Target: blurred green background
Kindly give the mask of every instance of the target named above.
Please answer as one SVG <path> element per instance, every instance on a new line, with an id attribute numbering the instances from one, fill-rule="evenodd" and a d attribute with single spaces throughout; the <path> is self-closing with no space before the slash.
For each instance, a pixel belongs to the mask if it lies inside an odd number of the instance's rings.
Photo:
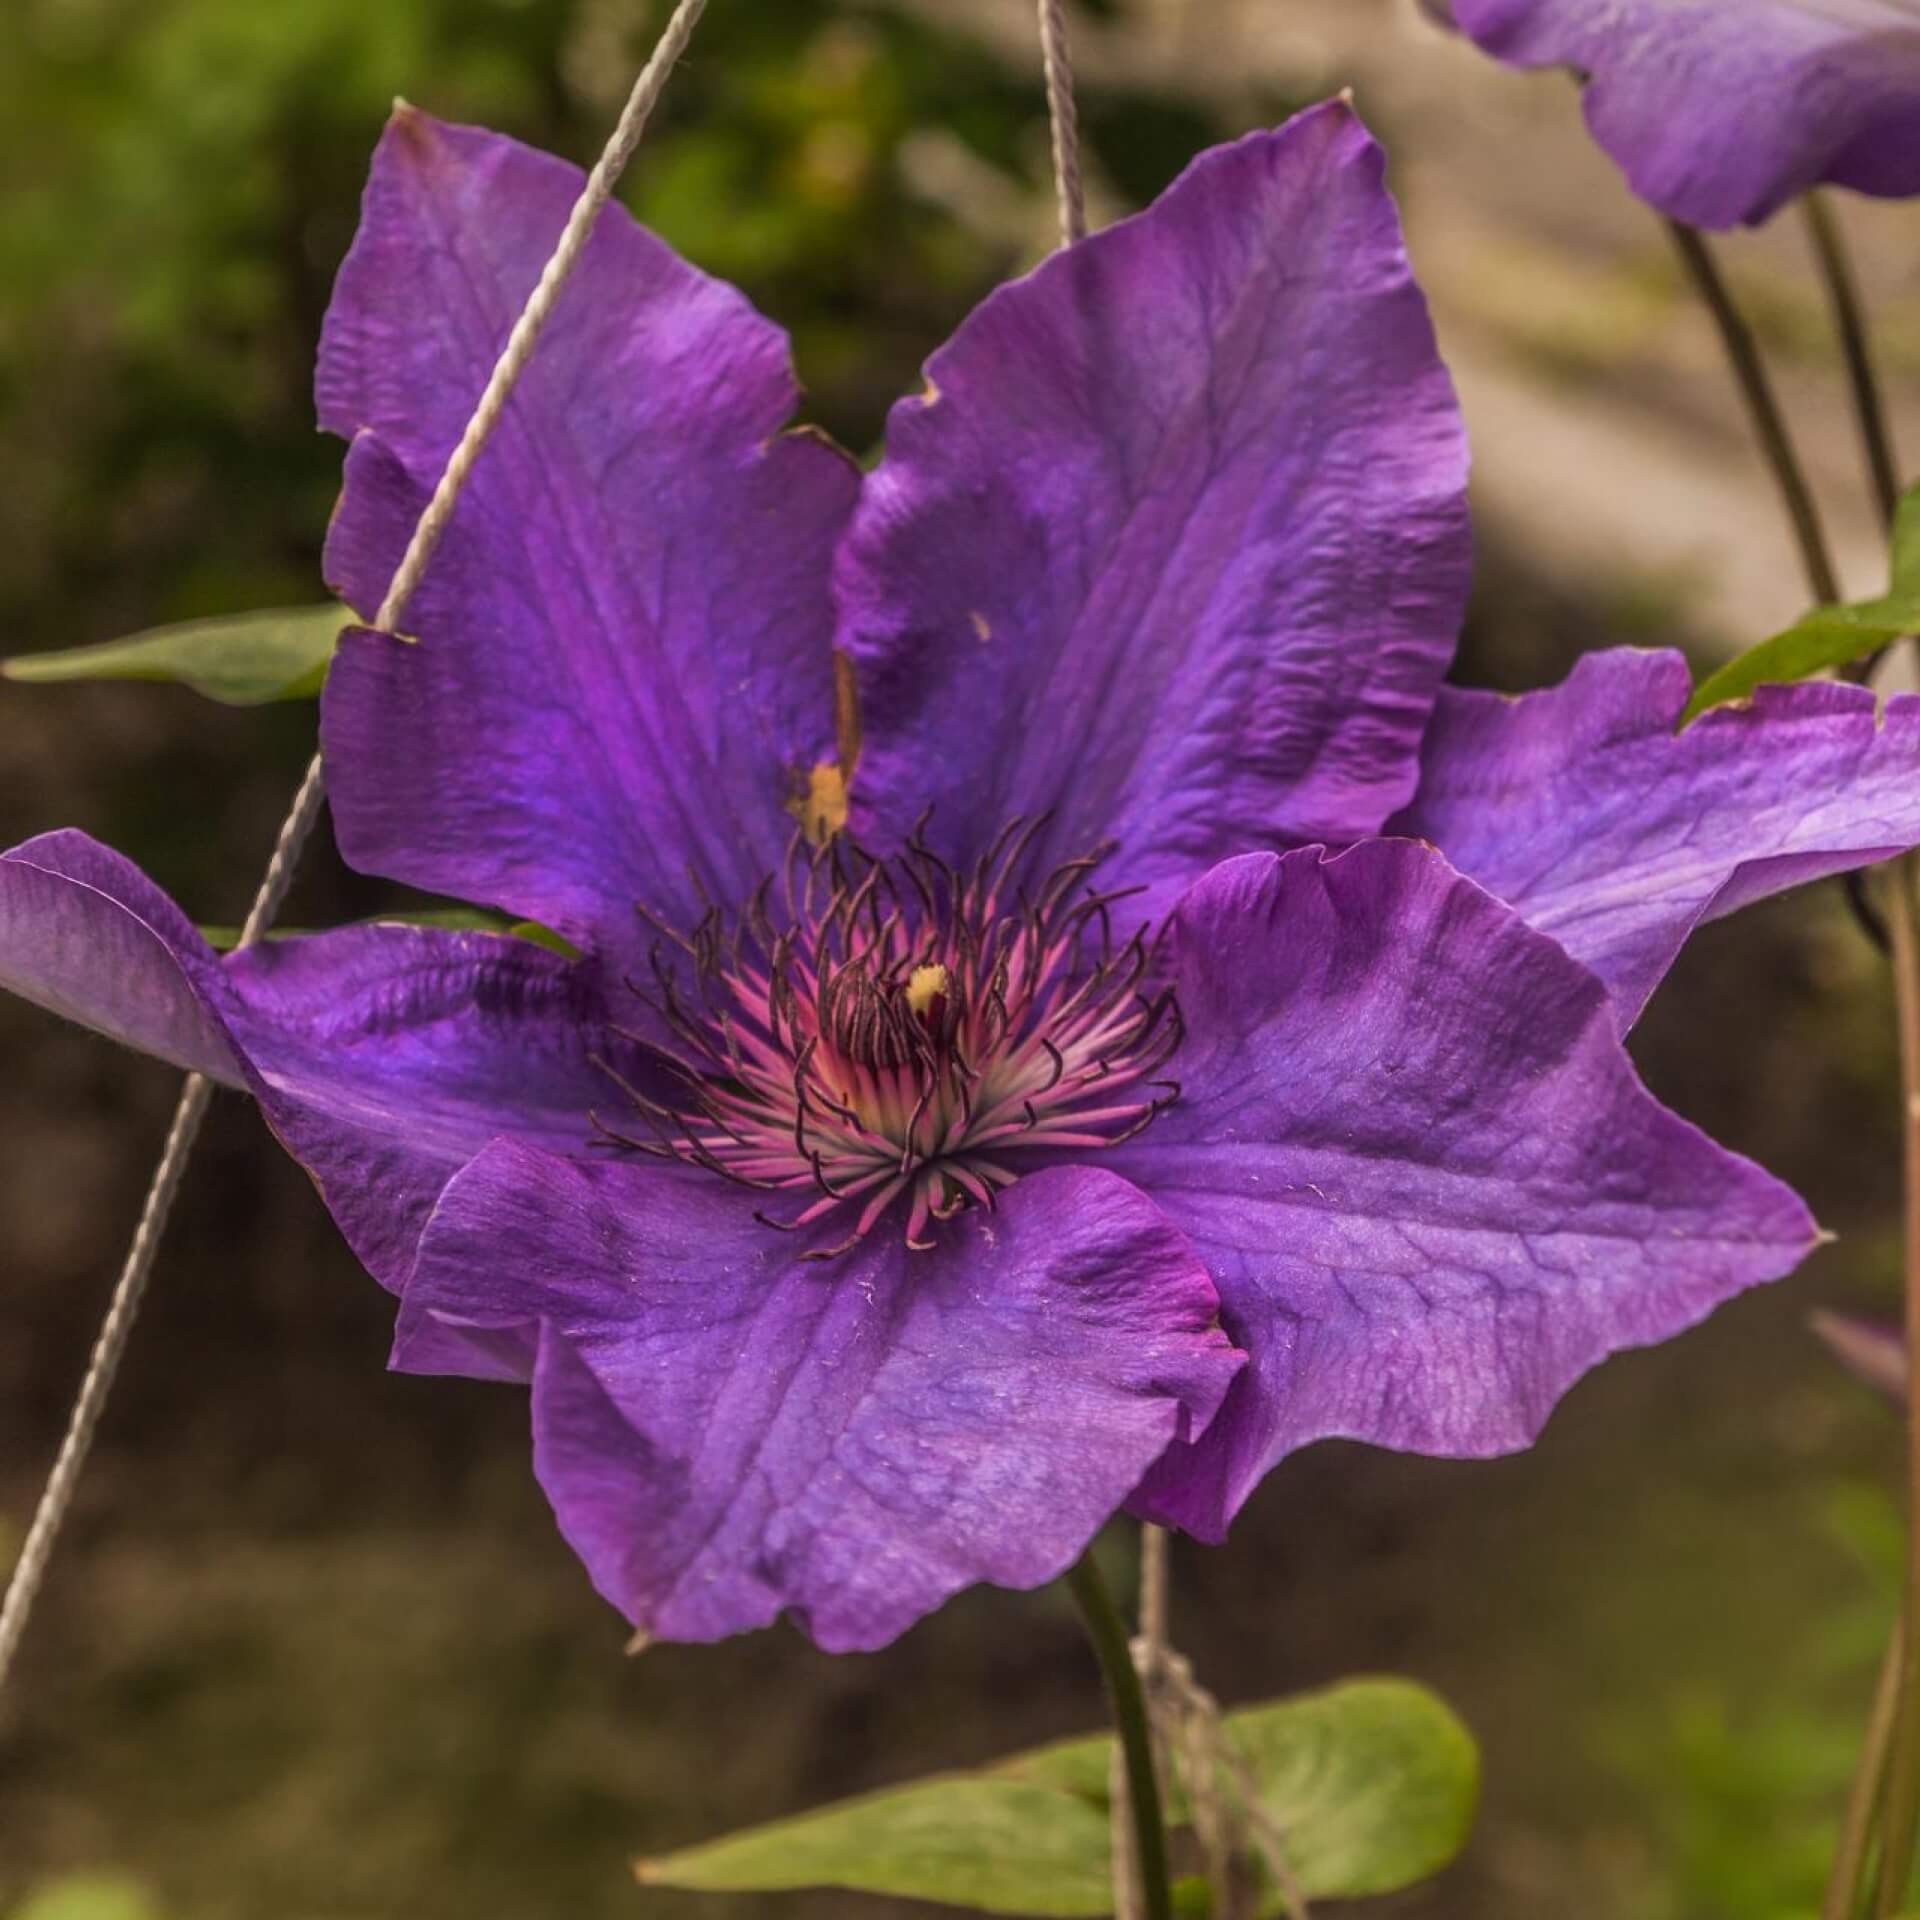
<path id="1" fill-rule="evenodd" d="M 727 1902 L 635 1890 L 626 1856 L 1097 1722 L 1099 1691 L 1069 1614 L 1054 1595 L 970 1594 L 881 1656 L 828 1660 L 788 1632 L 622 1660 L 622 1632 L 558 1542 L 527 1472 L 524 1399 L 510 1390 L 384 1374 L 390 1305 L 345 1255 L 306 1183 L 236 1100 L 217 1109 L 15 1690 L 0 1706 L 0 1917 L 39 1920 L 241 1920 L 241 1916 L 723 1915 Z M 1616 1361 L 1574 1394 L 1532 1455 L 1474 1467 L 1318 1447 L 1275 1474 L 1224 1551 L 1178 1550 L 1176 1627 L 1206 1682 L 1231 1703 L 1369 1670 L 1406 1670 L 1443 1688 L 1486 1744 L 1487 1802 L 1474 1847 L 1444 1879 L 1381 1910 L 1456 1920 L 1760 1920 L 1809 1913 L 1899 1560 L 1893 1423 L 1805 1337 L 1809 1305 L 1890 1303 L 1897 1263 L 1890 1009 L 1880 966 L 1828 890 L 1710 929 L 1663 992 L 1636 1044 L 1657 1091 L 1800 1186 L 1842 1239 L 1793 1280 L 1664 1351 Z M 0 644 L 8 653 L 96 640 L 165 620 L 312 598 L 339 450 L 314 433 L 306 382 L 368 152 L 394 95 L 589 159 L 665 10 L 638 0 L 8 0 L 0 5 Z M 1565 90 L 1524 84 L 1413 30 L 1393 0 L 1118 0 L 1080 10 L 1090 160 L 1102 218 L 1148 199 L 1194 151 L 1351 79 L 1388 147 L 1482 455 L 1480 586 L 1462 674 L 1510 687 L 1555 677 L 1583 646 L 1657 638 L 1712 653 L 1798 611 L 1791 569 L 1711 354 L 1647 223 L 1581 141 Z M 792 327 L 810 415 L 859 450 L 967 306 L 1050 244 L 1046 135 L 1025 0 L 716 0 L 630 179 L 634 210 Z M 0 1007 L 0 1564 L 36 1494 L 172 1098 L 171 1076 L 10 1002 Z M 237 920 L 312 737 L 309 707 L 230 712 L 168 687 L 0 690 L 0 844 L 73 823 L 126 849 L 205 921 Z M 1732 264 L 1785 368 L 1854 565 L 1873 563 L 1817 303 L 1787 238 L 1739 245 Z M 1854 217 L 1904 410 L 1920 344 L 1894 209 Z M 287 916 L 312 925 L 380 903 L 321 847 Z M 1642 527 L 1635 480 L 1679 473 L 1688 511 Z M 837 1898 L 738 1903 L 741 1915 L 846 1913 Z"/>

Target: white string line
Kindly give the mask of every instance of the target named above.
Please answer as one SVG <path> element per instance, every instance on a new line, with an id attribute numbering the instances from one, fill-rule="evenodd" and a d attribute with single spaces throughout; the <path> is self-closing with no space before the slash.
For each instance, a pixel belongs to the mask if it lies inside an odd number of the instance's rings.
<path id="1" fill-rule="evenodd" d="M 497 423 L 566 282 L 583 252 L 593 226 L 637 146 L 665 85 L 708 1 L 680 0 L 581 193 L 420 520 L 374 620 L 379 630 L 393 631 L 423 577 L 477 457 Z M 143 1299 L 161 1239 L 213 1091 L 206 1077 L 195 1072 L 186 1079 L 127 1254 L 57 1454 L 0 1607 L 0 1690 L 6 1685 Z M 315 753 L 277 837 L 273 855 L 245 921 L 240 945 L 257 942 L 275 919 L 321 810 L 325 790 L 321 757 Z"/>
<path id="2" fill-rule="evenodd" d="M 1051 133 L 1052 159 L 1063 244 L 1070 246 L 1085 237 L 1087 230 L 1074 83 L 1063 0 L 1038 0 L 1038 15 Z"/>

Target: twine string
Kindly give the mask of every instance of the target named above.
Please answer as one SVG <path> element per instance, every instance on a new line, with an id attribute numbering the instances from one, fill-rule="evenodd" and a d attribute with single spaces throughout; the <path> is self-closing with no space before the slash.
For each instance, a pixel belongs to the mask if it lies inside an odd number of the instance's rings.
<path id="1" fill-rule="evenodd" d="M 395 630 L 431 561 L 476 460 L 499 420 L 567 281 L 578 264 L 596 221 L 629 161 L 708 1 L 680 0 L 627 102 L 573 209 L 414 531 L 373 623 L 383 631 Z M 0 1605 L 0 1690 L 4 1690 L 65 1523 L 100 1420 L 144 1299 L 160 1243 L 210 1101 L 213 1084 L 202 1074 L 188 1075 L 54 1462 Z M 259 941 L 278 914 L 323 807 L 325 777 L 318 752 L 306 769 L 244 923 L 241 946 Z"/>
<path id="2" fill-rule="evenodd" d="M 1087 228 L 1075 89 L 1063 0 L 1038 0 L 1038 17 L 1051 135 L 1052 159 L 1063 246 L 1070 246 L 1086 236 Z"/>

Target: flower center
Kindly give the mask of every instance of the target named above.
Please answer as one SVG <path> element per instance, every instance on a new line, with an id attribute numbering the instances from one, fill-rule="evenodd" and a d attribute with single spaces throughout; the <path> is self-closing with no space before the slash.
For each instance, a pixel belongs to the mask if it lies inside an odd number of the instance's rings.
<path id="1" fill-rule="evenodd" d="M 765 883 L 733 926 L 713 911 L 687 936 L 662 928 L 649 982 L 630 982 L 672 1038 L 633 1037 L 667 1069 L 664 1098 L 618 1082 L 650 1130 L 644 1138 L 594 1117 L 602 1144 L 701 1166 L 738 1182 L 801 1201 L 784 1217 L 760 1211 L 768 1226 L 800 1231 L 837 1214 L 846 1232 L 805 1258 L 830 1259 L 855 1247 L 896 1201 L 904 1201 L 906 1244 L 927 1249 L 933 1224 L 994 1199 L 1042 1156 L 1104 1148 L 1133 1136 L 1178 1096 L 1178 1084 L 1157 1076 L 1181 1041 L 1180 1013 L 1170 990 L 1143 991 L 1152 957 L 1146 929 L 1116 943 L 1109 908 L 1129 892 L 1096 892 L 1088 882 L 1106 849 L 1059 866 L 1032 891 L 1016 884 L 1040 821 L 1013 823 L 968 875 L 956 871 L 916 837 L 896 859 L 876 860 L 840 837 L 818 850 L 796 840 L 786 871 L 787 925 L 776 928 Z"/>

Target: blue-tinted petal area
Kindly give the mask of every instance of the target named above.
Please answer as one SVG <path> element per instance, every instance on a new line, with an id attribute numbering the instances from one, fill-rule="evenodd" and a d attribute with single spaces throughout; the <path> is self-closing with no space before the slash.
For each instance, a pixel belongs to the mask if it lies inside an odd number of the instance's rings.
<path id="1" fill-rule="evenodd" d="M 400 1290 L 423 1224 L 448 1177 L 495 1138 L 522 1139 L 556 1152 L 587 1152 L 592 1108 L 612 1091 L 597 1056 L 642 1079 L 647 1071 L 609 1024 L 593 970 L 518 940 L 382 924 L 260 946 L 220 960 L 176 907 L 131 864 L 79 832 L 47 835 L 0 857 L 0 985 L 133 1046 L 254 1092 L 277 1135 L 309 1172 L 356 1252 L 383 1285 Z M 466 1370 L 521 1376 L 524 1365 L 481 1361 Z"/>
<path id="2" fill-rule="evenodd" d="M 833 749 L 829 560 L 859 486 L 852 464 L 820 439 L 783 434 L 797 397 L 784 336 L 731 289 L 698 273 L 616 207 L 607 208 L 463 494 L 449 531 L 401 625 L 415 644 L 350 634 L 331 672 L 322 709 L 331 803 L 343 851 L 359 867 L 543 920 L 586 947 L 624 952 L 645 939 L 635 905 L 685 927 L 710 901 L 740 902 L 783 856 L 810 768 Z M 356 440 L 327 550 L 328 580 L 369 619 L 581 186 L 578 170 L 501 137 L 400 109 L 382 141 L 325 328 L 317 386 L 323 424 Z"/>
<path id="3" fill-rule="evenodd" d="M 1077 1168 L 1050 1169 L 1012 1187 L 995 1213 L 949 1221 L 934 1251 L 910 1252 L 887 1223 L 840 1261 L 804 1263 L 795 1242 L 753 1219 L 752 1198 L 710 1176 L 646 1164 L 582 1165 L 509 1144 L 492 1149 L 451 1183 L 426 1233 L 403 1306 L 395 1364 L 433 1369 L 414 1343 L 439 1328 L 538 1329 L 532 1412 L 536 1467 L 564 1532 L 605 1597 L 653 1636 L 708 1641 L 792 1614 L 825 1649 L 878 1647 L 967 1584 L 1032 1587 L 1062 1572 L 1172 1439 L 1204 1430 L 1242 1359 L 1216 1325 L 1216 1295 L 1189 1248 L 1146 1199 L 1109 1173 Z"/>
<path id="4" fill-rule="evenodd" d="M 1311 1440 L 1338 1435 L 1416 1453 L 1483 1457 L 1529 1445 L 1560 1395 L 1607 1354 L 1675 1336 L 1738 1291 L 1789 1272 L 1819 1237 L 1793 1193 L 1660 1106 L 1641 1086 L 1617 1039 L 1601 983 L 1425 847 L 1378 840 L 1340 854 L 1244 855 L 1203 878 L 1177 910 L 1175 978 L 1190 1036 L 1177 1062 L 1184 1097 L 1144 1135 L 1105 1162 L 1147 1191 L 1193 1243 L 1221 1291 L 1223 1324 L 1252 1359 L 1216 1421 L 1198 1443 L 1174 1446 L 1140 1490 L 1136 1510 L 1214 1539 L 1273 1463 Z"/>
<path id="5" fill-rule="evenodd" d="M 1696 925 L 1805 881 L 1859 867 L 1920 844 L 1920 697 L 1896 696 L 1877 719 L 1875 697 L 1864 688 L 1821 682 L 1761 687 L 1748 701 L 1712 710 L 1677 732 L 1692 684 L 1680 654 L 1619 649 L 1587 655 L 1562 685 L 1514 700 L 1479 691 L 1444 690 L 1423 753 L 1422 785 L 1393 830 L 1424 838 L 1603 979 L 1612 994 L 1622 1030 L 1632 1022 Z"/>
<path id="6" fill-rule="evenodd" d="M 1383 181 L 1381 152 L 1344 103 L 1201 156 L 1148 212 L 1094 235 L 988 299 L 928 365 L 928 393 L 897 405 L 838 572 L 842 647 L 857 664 L 866 737 L 855 787 L 856 826 L 876 844 L 895 839 L 931 803 L 933 843 L 964 858 L 1014 815 L 1053 815 L 1041 846 L 1060 860 L 1117 836 L 1116 879 L 1154 887 L 1148 911 L 1219 857 L 1254 846 L 1368 834 L 1411 795 L 1418 741 L 1457 629 L 1469 572 L 1463 431 Z"/>
<path id="7" fill-rule="evenodd" d="M 1586 115 L 1596 141 L 1622 166 L 1635 193 L 1676 219 L 1712 229 L 1763 220 L 1794 195 L 1826 182 L 1894 198 L 1920 193 L 1920 13 L 1911 0 L 1558 0 L 1451 0 L 1455 20 L 1491 53 L 1521 67 L 1567 66 L 1587 74 Z"/>

